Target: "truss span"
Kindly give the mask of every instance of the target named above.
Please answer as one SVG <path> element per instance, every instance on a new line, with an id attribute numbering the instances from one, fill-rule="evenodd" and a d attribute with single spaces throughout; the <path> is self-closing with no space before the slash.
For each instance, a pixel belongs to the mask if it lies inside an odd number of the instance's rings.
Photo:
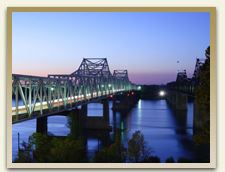
<path id="1" fill-rule="evenodd" d="M 93 99 L 106 97 L 106 96 L 132 90 L 137 90 L 137 85 L 131 83 L 129 79 L 127 70 L 115 70 L 113 74 L 110 72 L 108 63 L 106 58 L 84 58 L 81 64 L 77 70 L 70 74 L 66 75 L 62 74 L 58 75 L 48 75 L 48 77 L 44 77 L 24 75 L 14 74 L 12 76 L 12 96 L 15 103 L 12 109 L 12 115 L 26 114 L 27 116 L 40 115 L 44 114 L 47 111 L 58 111 L 61 109 L 65 109 Z"/>

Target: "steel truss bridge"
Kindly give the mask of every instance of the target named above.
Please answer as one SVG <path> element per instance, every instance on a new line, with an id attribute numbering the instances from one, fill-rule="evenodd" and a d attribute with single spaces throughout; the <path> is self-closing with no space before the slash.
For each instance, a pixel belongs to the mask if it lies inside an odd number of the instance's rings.
<path id="1" fill-rule="evenodd" d="M 72 73 L 67 75 L 49 75 L 46 77 L 33 76 L 16 74 L 12 74 L 12 96 L 15 101 L 15 105 L 12 109 L 12 116 L 27 115 L 25 116 L 30 117 L 44 114 L 49 111 L 54 112 L 59 112 L 61 108 L 65 110 L 65 109 L 80 105 L 83 103 L 86 103 L 92 100 L 107 98 L 109 95 L 118 94 L 129 91 L 138 89 L 138 86 L 132 83 L 131 82 L 128 77 L 128 70 L 114 70 L 113 74 L 110 72 L 108 63 L 106 58 L 84 58 L 78 69 Z"/>
<path id="2" fill-rule="evenodd" d="M 176 81 L 171 82 L 167 84 L 167 88 L 170 90 L 177 91 L 190 95 L 194 96 L 194 94 L 195 86 L 199 84 L 199 75 L 202 67 L 205 62 L 205 60 L 201 59 L 196 59 L 195 69 L 193 74 L 192 78 L 188 78 L 187 75 L 186 70 L 181 71 L 177 73 L 177 76 Z"/>

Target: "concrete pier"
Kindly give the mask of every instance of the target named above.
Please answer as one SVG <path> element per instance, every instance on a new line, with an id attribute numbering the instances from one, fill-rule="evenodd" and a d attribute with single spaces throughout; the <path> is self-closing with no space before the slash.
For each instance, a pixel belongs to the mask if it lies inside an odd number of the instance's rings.
<path id="1" fill-rule="evenodd" d="M 77 116 L 77 120 L 79 120 L 79 122 L 82 126 L 83 129 L 87 129 L 104 130 L 109 130 L 112 128 L 109 125 L 109 104 L 108 99 L 102 99 L 100 103 L 102 104 L 103 108 L 103 112 L 102 116 L 88 116 L 88 108 L 87 104 L 81 106 L 81 109 L 76 109 L 71 112 L 71 114 Z"/>
<path id="2" fill-rule="evenodd" d="M 37 118 L 36 123 L 36 132 L 39 133 L 46 135 L 47 135 L 48 131 L 48 122 L 47 118 L 48 120 L 47 116 L 45 116 Z"/>
<path id="3" fill-rule="evenodd" d="M 186 112 L 187 108 L 188 96 L 185 94 L 180 92 L 174 91 L 168 91 L 167 96 L 166 98 L 168 103 L 171 105 L 174 110 L 185 110 Z"/>
<path id="4" fill-rule="evenodd" d="M 103 108 L 103 112 L 102 116 L 86 116 L 85 124 L 85 128 L 88 129 L 102 129 L 111 130 L 111 128 L 109 124 L 109 103 L 108 99 L 103 99 L 100 103 L 102 104 Z"/>

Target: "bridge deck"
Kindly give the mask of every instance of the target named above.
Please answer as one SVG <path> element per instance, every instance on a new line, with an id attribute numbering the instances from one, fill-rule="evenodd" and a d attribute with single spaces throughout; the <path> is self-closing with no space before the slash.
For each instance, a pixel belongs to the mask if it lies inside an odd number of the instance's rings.
<path id="1" fill-rule="evenodd" d="M 83 95 L 72 97 L 67 98 L 67 100 L 59 99 L 54 100 L 52 103 L 51 109 L 49 109 L 48 104 L 47 102 L 42 102 L 42 105 L 39 101 L 35 104 L 34 113 L 31 115 L 28 114 L 25 106 L 18 106 L 18 108 L 14 107 L 12 107 L 12 111 L 13 123 L 16 123 L 27 120 L 40 117 L 43 116 L 49 116 L 55 114 L 64 112 L 70 110 L 68 109 L 73 109 L 85 104 L 96 102 L 106 98 L 112 95 L 122 94 L 123 90 L 117 90 L 117 92 L 113 91 L 105 92 L 99 95 L 95 94 L 93 96 L 89 95 L 85 97 Z M 68 101 L 67 102 L 65 107 L 64 101 Z M 41 112 L 41 108 L 42 110 L 42 115 Z"/>

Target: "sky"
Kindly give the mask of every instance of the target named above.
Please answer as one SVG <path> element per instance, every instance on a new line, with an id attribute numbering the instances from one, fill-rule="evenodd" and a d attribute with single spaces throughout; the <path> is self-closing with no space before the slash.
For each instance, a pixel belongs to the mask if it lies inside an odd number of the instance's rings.
<path id="1" fill-rule="evenodd" d="M 17 74 L 21 74 L 43 76 L 50 74 L 69 74 L 77 70 L 83 58 L 107 58 L 111 73 L 115 70 L 120 69 L 127 69 L 131 82 L 138 84 L 165 84 L 176 79 L 176 75 L 178 70 L 186 69 L 190 78 L 193 74 L 196 58 L 205 58 L 204 54 L 205 50 L 210 44 L 210 14 L 207 12 L 14 12 L 12 20 L 12 37 L 13 41 L 12 50 L 12 73 Z"/>

